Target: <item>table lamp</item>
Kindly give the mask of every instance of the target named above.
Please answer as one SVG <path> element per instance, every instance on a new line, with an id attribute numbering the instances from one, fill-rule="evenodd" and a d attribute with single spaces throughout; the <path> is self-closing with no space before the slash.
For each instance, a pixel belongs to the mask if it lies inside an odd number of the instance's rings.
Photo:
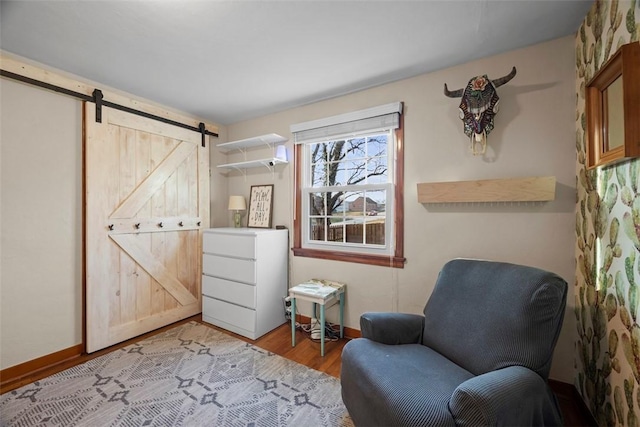
<path id="1" fill-rule="evenodd" d="M 240 211 L 246 210 L 246 202 L 243 196 L 234 195 L 229 197 L 228 210 L 234 211 L 234 228 L 240 228 L 241 226 L 240 221 L 241 223 L 241 215 Z"/>

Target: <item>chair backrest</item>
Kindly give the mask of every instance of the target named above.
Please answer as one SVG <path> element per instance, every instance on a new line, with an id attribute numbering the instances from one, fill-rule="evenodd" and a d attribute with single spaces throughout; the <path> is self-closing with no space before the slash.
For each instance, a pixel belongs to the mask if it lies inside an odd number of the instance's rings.
<path id="1" fill-rule="evenodd" d="M 425 323 L 422 342 L 476 375 L 513 365 L 529 367 L 547 380 L 554 348 L 563 322 L 567 295 L 567 282 L 557 275 L 537 268 L 498 262 L 462 259 L 448 261 L 440 272 L 435 288 L 424 309 Z"/>

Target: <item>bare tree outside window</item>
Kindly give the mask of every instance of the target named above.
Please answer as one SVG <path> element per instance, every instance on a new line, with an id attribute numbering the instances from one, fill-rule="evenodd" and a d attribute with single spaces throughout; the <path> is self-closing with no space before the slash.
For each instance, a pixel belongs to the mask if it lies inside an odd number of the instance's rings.
<path id="1" fill-rule="evenodd" d="M 309 193 L 310 240 L 327 241 L 379 245 L 385 245 L 385 226 L 387 191 L 383 184 L 388 184 L 388 151 L 389 133 L 385 133 L 310 144 L 310 177 L 311 187 L 319 191 Z"/>

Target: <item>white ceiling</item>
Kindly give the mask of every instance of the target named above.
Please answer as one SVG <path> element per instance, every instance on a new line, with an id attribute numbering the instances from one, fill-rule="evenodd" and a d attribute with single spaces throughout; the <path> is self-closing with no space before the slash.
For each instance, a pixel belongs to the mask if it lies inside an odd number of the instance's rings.
<path id="1" fill-rule="evenodd" d="M 0 48 L 4 50 L 171 107 L 220 124 L 229 124 L 356 91 L 575 33 L 593 2 L 589 0 L 434 1 L 326 1 L 322 0 L 264 1 L 2 1 L 0 5 Z"/>

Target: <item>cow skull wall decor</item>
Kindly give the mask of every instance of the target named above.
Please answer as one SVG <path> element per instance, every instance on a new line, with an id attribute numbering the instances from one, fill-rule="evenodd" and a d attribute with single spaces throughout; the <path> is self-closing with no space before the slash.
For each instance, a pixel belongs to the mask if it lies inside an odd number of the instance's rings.
<path id="1" fill-rule="evenodd" d="M 488 79 L 487 75 L 477 76 L 471 79 L 464 89 L 460 89 L 453 91 L 449 91 L 446 82 L 444 86 L 444 94 L 449 97 L 456 98 L 461 97 L 461 102 L 459 108 L 460 118 L 463 122 L 465 134 L 470 138 L 471 150 L 474 155 L 483 154 L 486 152 L 486 143 L 487 135 L 494 129 L 494 117 L 498 112 L 499 98 L 496 89 L 511 80 L 516 74 L 515 65 L 509 74 L 503 77 L 493 80 Z M 476 151 L 476 144 L 481 144 L 481 151 Z"/>

